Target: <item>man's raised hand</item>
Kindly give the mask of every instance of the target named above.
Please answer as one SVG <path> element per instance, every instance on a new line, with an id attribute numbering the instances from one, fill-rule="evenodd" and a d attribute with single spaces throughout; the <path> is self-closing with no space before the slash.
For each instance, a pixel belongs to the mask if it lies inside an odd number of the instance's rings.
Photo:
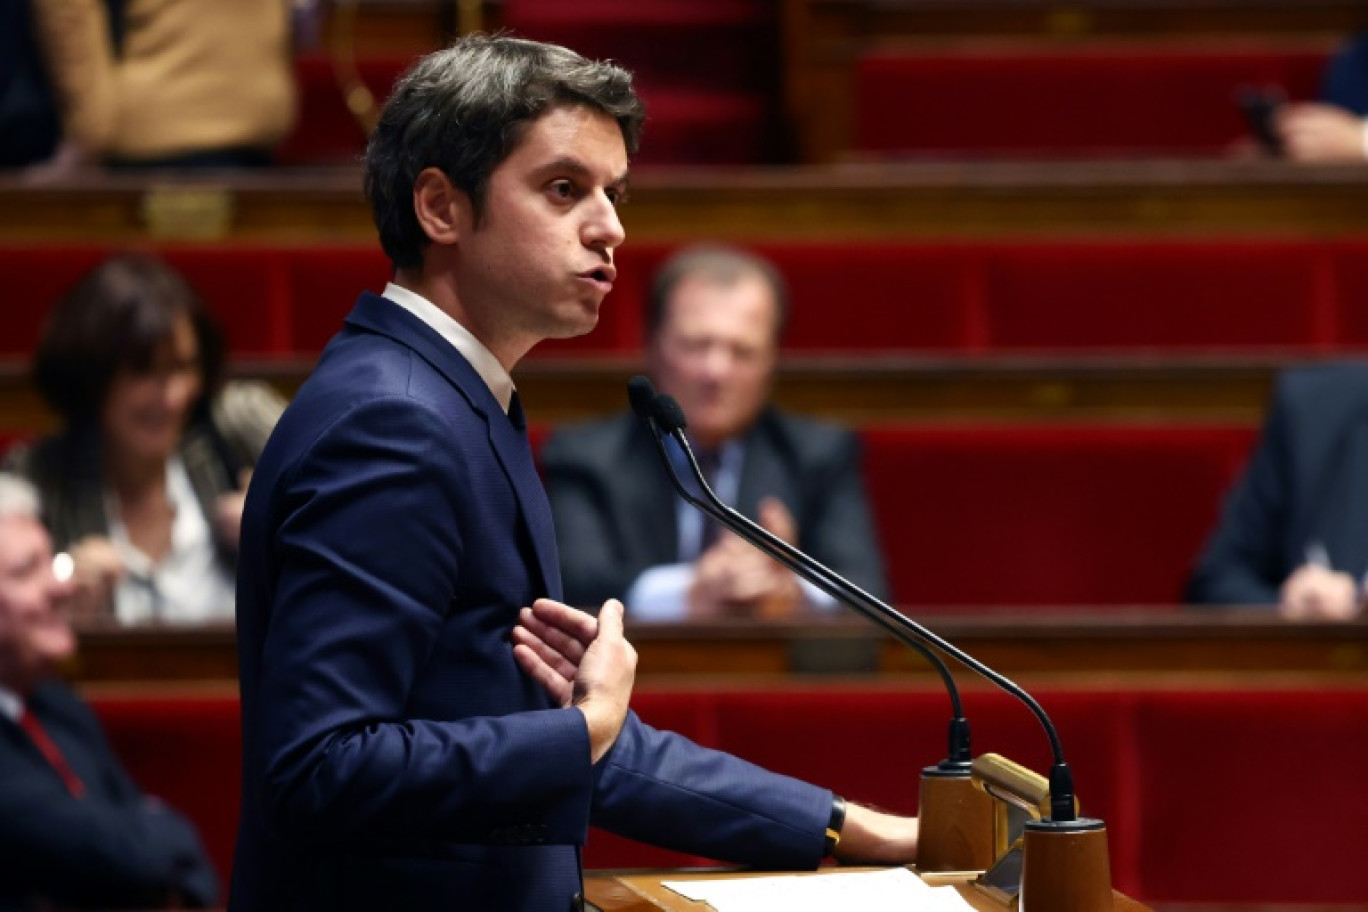
<path id="1" fill-rule="evenodd" d="M 590 733 L 592 760 L 596 763 L 614 743 L 627 714 L 638 656 L 623 634 L 623 605 L 617 600 L 606 601 L 596 619 L 586 613 L 546 598 L 521 611 L 519 623 L 512 632 L 515 659 L 523 670 L 540 683 L 561 706 L 576 706 L 584 715 Z"/>

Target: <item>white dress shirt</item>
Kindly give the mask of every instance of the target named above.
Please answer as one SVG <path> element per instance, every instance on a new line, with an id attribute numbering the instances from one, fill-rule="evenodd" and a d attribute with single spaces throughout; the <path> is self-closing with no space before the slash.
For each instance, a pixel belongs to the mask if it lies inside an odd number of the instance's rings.
<path id="1" fill-rule="evenodd" d="M 23 699 L 16 693 L 0 685 L 0 716 L 6 717 L 17 724 L 22 716 L 25 708 Z"/>
<path id="2" fill-rule="evenodd" d="M 511 376 L 494 355 L 463 325 L 420 294 L 391 282 L 385 288 L 382 296 L 414 315 L 441 335 L 476 370 L 507 415 L 515 388 Z"/>
<path id="3" fill-rule="evenodd" d="M 636 621 L 669 622 L 686 620 L 688 608 L 688 594 L 695 577 L 695 561 L 699 558 L 704 522 L 710 520 L 680 497 L 676 497 L 676 518 L 679 549 L 678 562 L 646 568 L 630 585 L 625 597 L 630 616 Z M 740 481 L 745 458 L 744 441 L 734 439 L 722 445 L 718 452 L 719 463 L 715 478 L 711 482 L 714 492 L 724 503 L 735 505 L 739 495 Z M 807 608 L 823 613 L 832 611 L 838 606 L 831 597 L 805 580 L 799 579 Z M 688 487 L 693 488 L 692 474 L 682 450 L 677 444 L 667 442 L 667 449 L 678 473 Z"/>
<path id="4" fill-rule="evenodd" d="M 173 623 L 195 623 L 234 620 L 235 578 L 218 558 L 217 547 L 208 519 L 204 514 L 182 460 L 177 455 L 168 461 L 166 480 L 167 497 L 174 513 L 170 551 L 156 562 L 134 544 L 123 521 L 117 497 L 112 491 L 105 494 L 111 544 L 124 564 L 126 574 L 114 591 L 114 612 L 123 625 L 161 621 Z"/>

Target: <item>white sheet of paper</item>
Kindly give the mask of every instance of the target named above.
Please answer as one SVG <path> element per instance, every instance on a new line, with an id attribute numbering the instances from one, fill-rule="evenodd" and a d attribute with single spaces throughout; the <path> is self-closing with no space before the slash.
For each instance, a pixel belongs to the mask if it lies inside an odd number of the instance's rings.
<path id="1" fill-rule="evenodd" d="M 857 909 L 866 912 L 973 912 L 972 908 L 951 886 L 931 887 L 904 867 L 881 871 L 677 881 L 662 881 L 663 886 L 691 900 L 706 902 L 717 912 L 770 912 L 776 908 L 788 912 L 831 912 L 835 910 Z"/>

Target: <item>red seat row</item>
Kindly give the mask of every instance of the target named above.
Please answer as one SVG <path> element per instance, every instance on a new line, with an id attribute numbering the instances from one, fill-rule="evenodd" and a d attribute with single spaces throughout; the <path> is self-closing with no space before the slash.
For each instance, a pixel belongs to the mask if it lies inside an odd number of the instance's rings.
<path id="1" fill-rule="evenodd" d="M 1016 610 L 1086 608 L 1104 605 L 1169 607 L 1178 603 L 1191 565 L 1216 520 L 1221 499 L 1247 457 L 1255 432 L 1244 425 L 885 425 L 862 428 L 865 478 L 895 602 L 925 610 L 997 606 Z M 549 431 L 536 425 L 532 442 L 540 446 Z M 0 436 L 0 453 L 13 441 Z"/>
<path id="2" fill-rule="evenodd" d="M 1238 424 L 976 422 L 972 423 L 876 424 L 860 427 L 865 481 L 895 603 L 923 612 L 991 608 L 1014 611 L 1085 610 L 1109 604 L 1171 610 L 1181 603 L 1189 570 L 1217 520 L 1222 500 L 1246 461 L 1255 439 L 1255 428 Z M 539 448 L 551 429 L 534 425 L 532 441 Z"/>
<path id="3" fill-rule="evenodd" d="M 1368 346 L 1368 237 L 1314 243 L 1302 240 L 1160 240 L 1156 239 L 944 241 L 889 243 L 761 243 L 754 248 L 776 261 L 791 285 L 793 306 L 786 348 L 802 353 L 1065 354 L 1072 352 L 1245 353 L 1326 353 Z M 381 290 L 389 275 L 387 261 L 376 245 L 270 246 L 168 246 L 160 252 L 200 290 L 227 328 L 231 352 L 242 357 L 314 355 L 337 330 L 361 289 Z M 113 248 L 96 245 L 0 247 L 0 284 L 8 295 L 0 358 L 30 352 L 51 302 Z M 642 342 L 642 309 L 652 271 L 674 248 L 658 243 L 628 244 L 618 253 L 619 277 L 595 332 L 579 339 L 546 342 L 532 356 L 637 354 Z"/>
<path id="4" fill-rule="evenodd" d="M 1360 823 L 1368 813 L 1368 794 L 1351 779 L 1368 749 L 1368 691 L 1357 689 L 1252 688 L 1183 690 L 1157 687 L 1150 689 L 1042 690 L 1036 694 L 1059 728 L 1084 814 L 1103 818 L 1108 825 L 1113 882 L 1117 888 L 1148 902 L 1346 903 L 1363 899 L 1358 865 L 1365 846 Z M 849 797 L 906 813 L 916 812 L 919 769 L 942 758 L 948 703 L 943 694 L 922 688 L 808 688 L 738 691 L 732 689 L 640 690 L 632 702 L 643 719 L 778 771 L 816 781 Z M 156 697 L 100 696 L 93 701 L 114 746 L 142 787 L 186 811 L 201 829 L 212 858 L 224 873 L 229 869 L 241 792 L 239 714 L 237 698 L 199 693 Z M 968 691 L 964 705 L 975 731 L 975 753 L 1000 752 L 1038 771 L 1047 770 L 1050 759 L 1043 733 L 1024 708 L 998 692 Z M 698 861 L 594 831 L 584 857 L 588 868 L 667 866 Z"/>
<path id="5" fill-rule="evenodd" d="M 1120 155 L 1172 156 L 1217 155 L 1248 132 L 1236 99 L 1241 88 L 1279 88 L 1289 99 L 1308 100 L 1317 96 L 1328 45 L 1273 45 L 1253 43 L 1217 45 L 1094 43 L 1076 47 L 983 45 L 970 49 L 888 49 L 870 53 L 857 62 L 855 79 L 856 149 L 864 153 L 1030 157 Z"/>
<path id="6" fill-rule="evenodd" d="M 1190 568 L 1216 521 L 1222 498 L 1246 459 L 1255 434 L 1248 426 L 1045 424 L 872 426 L 862 430 L 867 488 L 878 525 L 893 594 L 897 603 L 922 607 L 1017 606 L 1173 605 L 1179 603 Z"/>
<path id="7" fill-rule="evenodd" d="M 520 33 L 567 43 L 582 53 L 612 58 L 641 72 L 637 87 L 649 113 L 648 136 L 635 160 L 639 164 L 745 164 L 767 160 L 773 144 L 773 114 L 763 93 L 729 83 L 737 70 L 756 71 L 755 23 L 743 21 L 720 26 L 732 37 L 719 46 L 711 22 L 698 23 L 692 30 L 701 36 L 711 35 L 709 67 L 697 68 L 696 44 L 680 40 L 680 30 L 665 23 L 649 24 L 650 43 L 642 44 L 617 36 L 605 41 L 591 40 L 603 30 L 590 26 L 538 22 L 532 29 Z M 356 162 L 365 150 L 366 133 L 345 100 L 348 89 L 340 85 L 338 68 L 327 55 L 309 55 L 296 60 L 295 71 L 300 101 L 297 123 L 276 152 L 276 161 L 286 165 L 320 165 Z M 397 79 L 417 57 L 395 56 L 356 60 L 353 78 L 368 90 L 378 105 L 387 99 Z M 687 84 L 675 84 L 671 76 L 691 67 Z"/>

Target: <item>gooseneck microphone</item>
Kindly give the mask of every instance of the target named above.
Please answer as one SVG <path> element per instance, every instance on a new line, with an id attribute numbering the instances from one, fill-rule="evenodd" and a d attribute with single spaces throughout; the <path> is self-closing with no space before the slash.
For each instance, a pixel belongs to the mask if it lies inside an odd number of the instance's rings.
<path id="1" fill-rule="evenodd" d="M 678 403 L 669 395 L 657 395 L 648 378 L 636 375 L 628 384 L 629 399 L 634 412 L 648 424 L 671 481 L 682 498 L 687 502 L 836 599 L 848 605 L 924 655 L 937 668 L 950 694 L 955 716 L 950 728 L 951 756 L 946 763 L 969 761 L 968 724 L 962 713 L 958 691 L 945 664 L 926 647 L 934 647 L 985 678 L 1026 705 L 1044 728 L 1052 748 L 1053 764 L 1049 774 L 1051 821 L 1062 824 L 1076 820 L 1074 784 L 1055 726 L 1038 702 L 1018 685 L 773 534 L 721 501 L 706 482 L 684 431 L 687 421 Z M 664 443 L 664 436 L 670 436 L 682 450 L 703 498 L 691 492 L 678 475 Z"/>
<path id="2" fill-rule="evenodd" d="M 854 608 L 920 654 L 936 669 L 952 703 L 952 717 L 948 732 L 948 755 L 936 767 L 943 772 L 967 772 L 972 762 L 970 730 L 956 682 L 943 660 L 924 644 L 924 639 L 910 619 L 813 558 L 724 504 L 709 488 L 682 431 L 687 422 L 681 408 L 672 397 L 657 394 L 649 379 L 638 374 L 628 382 L 628 394 L 632 409 L 649 427 L 673 484 L 686 501 L 715 519 L 766 554 L 838 601 Z M 696 480 L 711 502 L 700 502 L 682 483 L 664 446 L 662 434 L 677 434 Z"/>

